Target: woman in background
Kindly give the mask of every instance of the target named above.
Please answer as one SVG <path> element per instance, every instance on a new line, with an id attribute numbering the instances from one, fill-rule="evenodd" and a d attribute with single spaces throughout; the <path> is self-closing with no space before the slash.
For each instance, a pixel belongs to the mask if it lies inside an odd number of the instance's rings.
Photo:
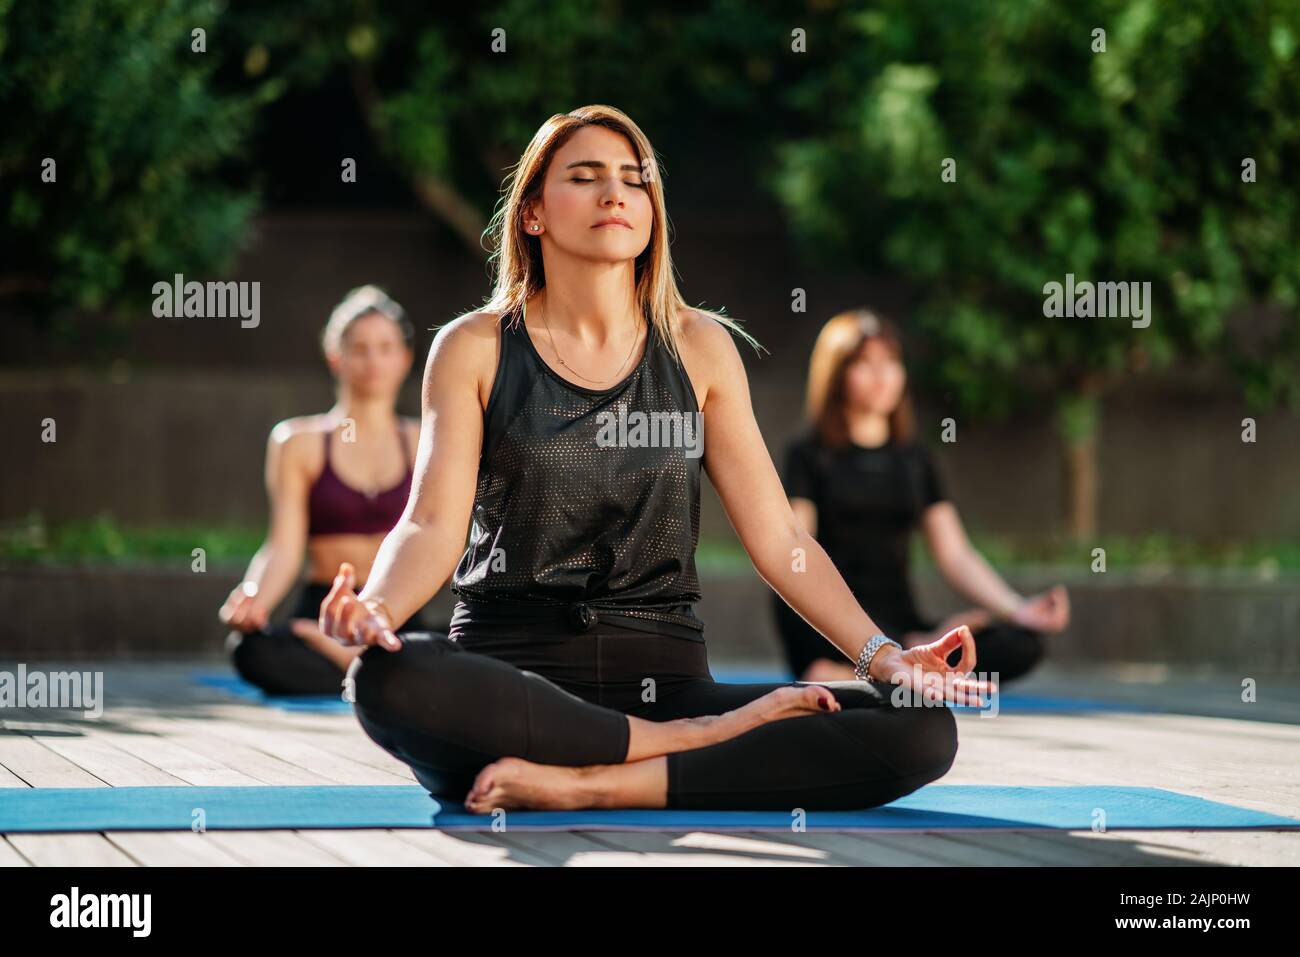
<path id="1" fill-rule="evenodd" d="M 375 286 L 351 290 L 333 312 L 321 338 L 326 361 L 337 382 L 337 402 L 327 413 L 286 419 L 273 427 L 268 442 L 265 475 L 271 511 L 269 534 L 219 612 L 219 618 L 233 629 L 229 638 L 235 668 L 244 679 L 272 694 L 326 694 L 339 692 L 345 670 L 360 650 L 326 638 L 316 626 L 319 608 L 339 563 L 350 562 L 364 581 L 385 534 L 398 522 L 408 501 L 413 470 L 411 451 L 418 443 L 419 421 L 399 419 L 395 411 L 396 398 L 413 362 L 413 329 L 400 306 Z M 306 553 L 308 576 L 287 624 L 269 625 L 270 614 L 298 580 Z M 426 628 L 416 614 L 409 625 Z"/>
<path id="2" fill-rule="evenodd" d="M 927 643 L 962 624 L 974 632 L 980 670 L 1005 682 L 1028 672 L 1045 654 L 1043 635 L 1064 629 L 1069 619 L 1068 597 L 1063 585 L 1027 599 L 1015 592 L 971 545 L 929 452 L 912 440 L 912 414 L 900 337 L 893 324 L 864 309 L 837 314 L 822 327 L 813 351 L 805 400 L 810 430 L 791 443 L 786 452 L 784 485 L 796 516 L 840 569 L 854 594 L 885 633 L 907 648 Z M 826 640 L 776 595 L 773 604 L 787 660 L 796 677 L 808 682 L 852 678 L 852 666 L 827 653 Z M 920 526 L 945 582 L 977 606 L 938 623 L 921 618 L 914 602 L 908 568 L 911 533 Z"/>

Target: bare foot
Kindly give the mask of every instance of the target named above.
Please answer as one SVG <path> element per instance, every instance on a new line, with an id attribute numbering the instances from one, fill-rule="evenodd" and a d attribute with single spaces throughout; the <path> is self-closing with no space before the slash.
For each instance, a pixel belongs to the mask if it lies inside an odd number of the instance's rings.
<path id="1" fill-rule="evenodd" d="M 480 771 L 464 801 L 465 807 L 473 813 L 487 813 L 496 808 L 573 809 L 604 806 L 615 788 L 629 786 L 628 771 L 653 764 L 647 759 L 622 764 L 573 767 L 540 764 L 516 757 L 505 757 L 491 763 Z M 803 715 L 832 713 L 842 709 L 830 689 L 814 685 L 792 685 L 777 688 L 757 699 L 721 715 L 679 719 L 683 725 L 692 728 L 688 748 L 702 747 L 732 738 L 762 724 Z M 658 794 L 661 802 L 665 782 L 640 780 L 630 786 Z M 615 782 L 612 777 L 619 777 L 622 783 Z"/>
<path id="2" fill-rule="evenodd" d="M 549 810 L 570 810 L 596 806 L 600 797 L 591 784 L 591 778 L 601 770 L 603 766 L 571 767 L 539 764 L 516 757 L 504 757 L 486 766 L 478 774 L 464 801 L 465 808 L 473 813 L 488 813 L 497 808 L 507 809 L 518 808 Z"/>
<path id="3" fill-rule="evenodd" d="M 762 724 L 784 719 L 812 714 L 829 713 L 841 710 L 841 706 L 830 689 L 814 685 L 792 686 L 778 688 L 740 707 L 716 716 L 702 716 L 685 720 L 706 730 L 707 744 L 727 740 Z"/>

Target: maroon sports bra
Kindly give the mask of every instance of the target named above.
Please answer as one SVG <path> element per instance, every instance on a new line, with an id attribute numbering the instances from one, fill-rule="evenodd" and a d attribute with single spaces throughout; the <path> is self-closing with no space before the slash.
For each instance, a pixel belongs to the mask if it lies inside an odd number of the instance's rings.
<path id="1" fill-rule="evenodd" d="M 388 533 L 400 518 L 408 501 L 413 475 L 405 431 L 399 420 L 398 432 L 408 464 L 406 474 L 402 481 L 389 489 L 368 495 L 343 483 L 332 468 L 330 460 L 330 443 L 333 430 L 325 432 L 325 456 L 323 469 L 310 488 L 308 499 L 309 535 Z"/>

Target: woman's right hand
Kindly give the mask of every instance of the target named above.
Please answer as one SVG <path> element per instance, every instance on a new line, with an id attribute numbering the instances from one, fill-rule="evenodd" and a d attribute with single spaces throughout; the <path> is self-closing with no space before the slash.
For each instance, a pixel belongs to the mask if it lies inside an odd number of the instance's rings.
<path id="1" fill-rule="evenodd" d="M 255 583 L 246 581 L 237 586 L 230 594 L 218 612 L 219 618 L 223 624 L 245 633 L 251 633 L 265 628 L 269 618 L 269 609 L 264 606 L 257 595 L 257 587 Z"/>
<path id="2" fill-rule="evenodd" d="M 391 622 L 381 602 L 374 599 L 360 600 L 354 589 L 355 573 L 351 563 L 343 562 L 328 594 L 322 603 L 318 625 L 322 633 L 346 645 L 379 645 L 391 651 L 401 650 L 401 642 L 393 631 Z"/>

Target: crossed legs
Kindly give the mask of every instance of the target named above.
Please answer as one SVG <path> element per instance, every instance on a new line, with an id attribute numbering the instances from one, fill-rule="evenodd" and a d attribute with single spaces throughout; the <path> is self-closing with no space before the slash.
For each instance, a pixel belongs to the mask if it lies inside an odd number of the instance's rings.
<path id="1" fill-rule="evenodd" d="M 489 656 L 468 651 L 439 633 L 406 634 L 401 652 L 371 649 L 364 653 L 356 674 L 356 713 L 370 738 L 407 764 L 430 793 L 480 812 L 497 807 L 563 808 L 624 807 L 787 809 L 861 808 L 887 803 L 946 773 L 956 755 L 956 723 L 947 707 L 893 704 L 888 685 L 861 682 L 724 685 L 703 678 L 677 684 L 655 701 L 620 711 L 586 701 L 541 676 Z"/>

